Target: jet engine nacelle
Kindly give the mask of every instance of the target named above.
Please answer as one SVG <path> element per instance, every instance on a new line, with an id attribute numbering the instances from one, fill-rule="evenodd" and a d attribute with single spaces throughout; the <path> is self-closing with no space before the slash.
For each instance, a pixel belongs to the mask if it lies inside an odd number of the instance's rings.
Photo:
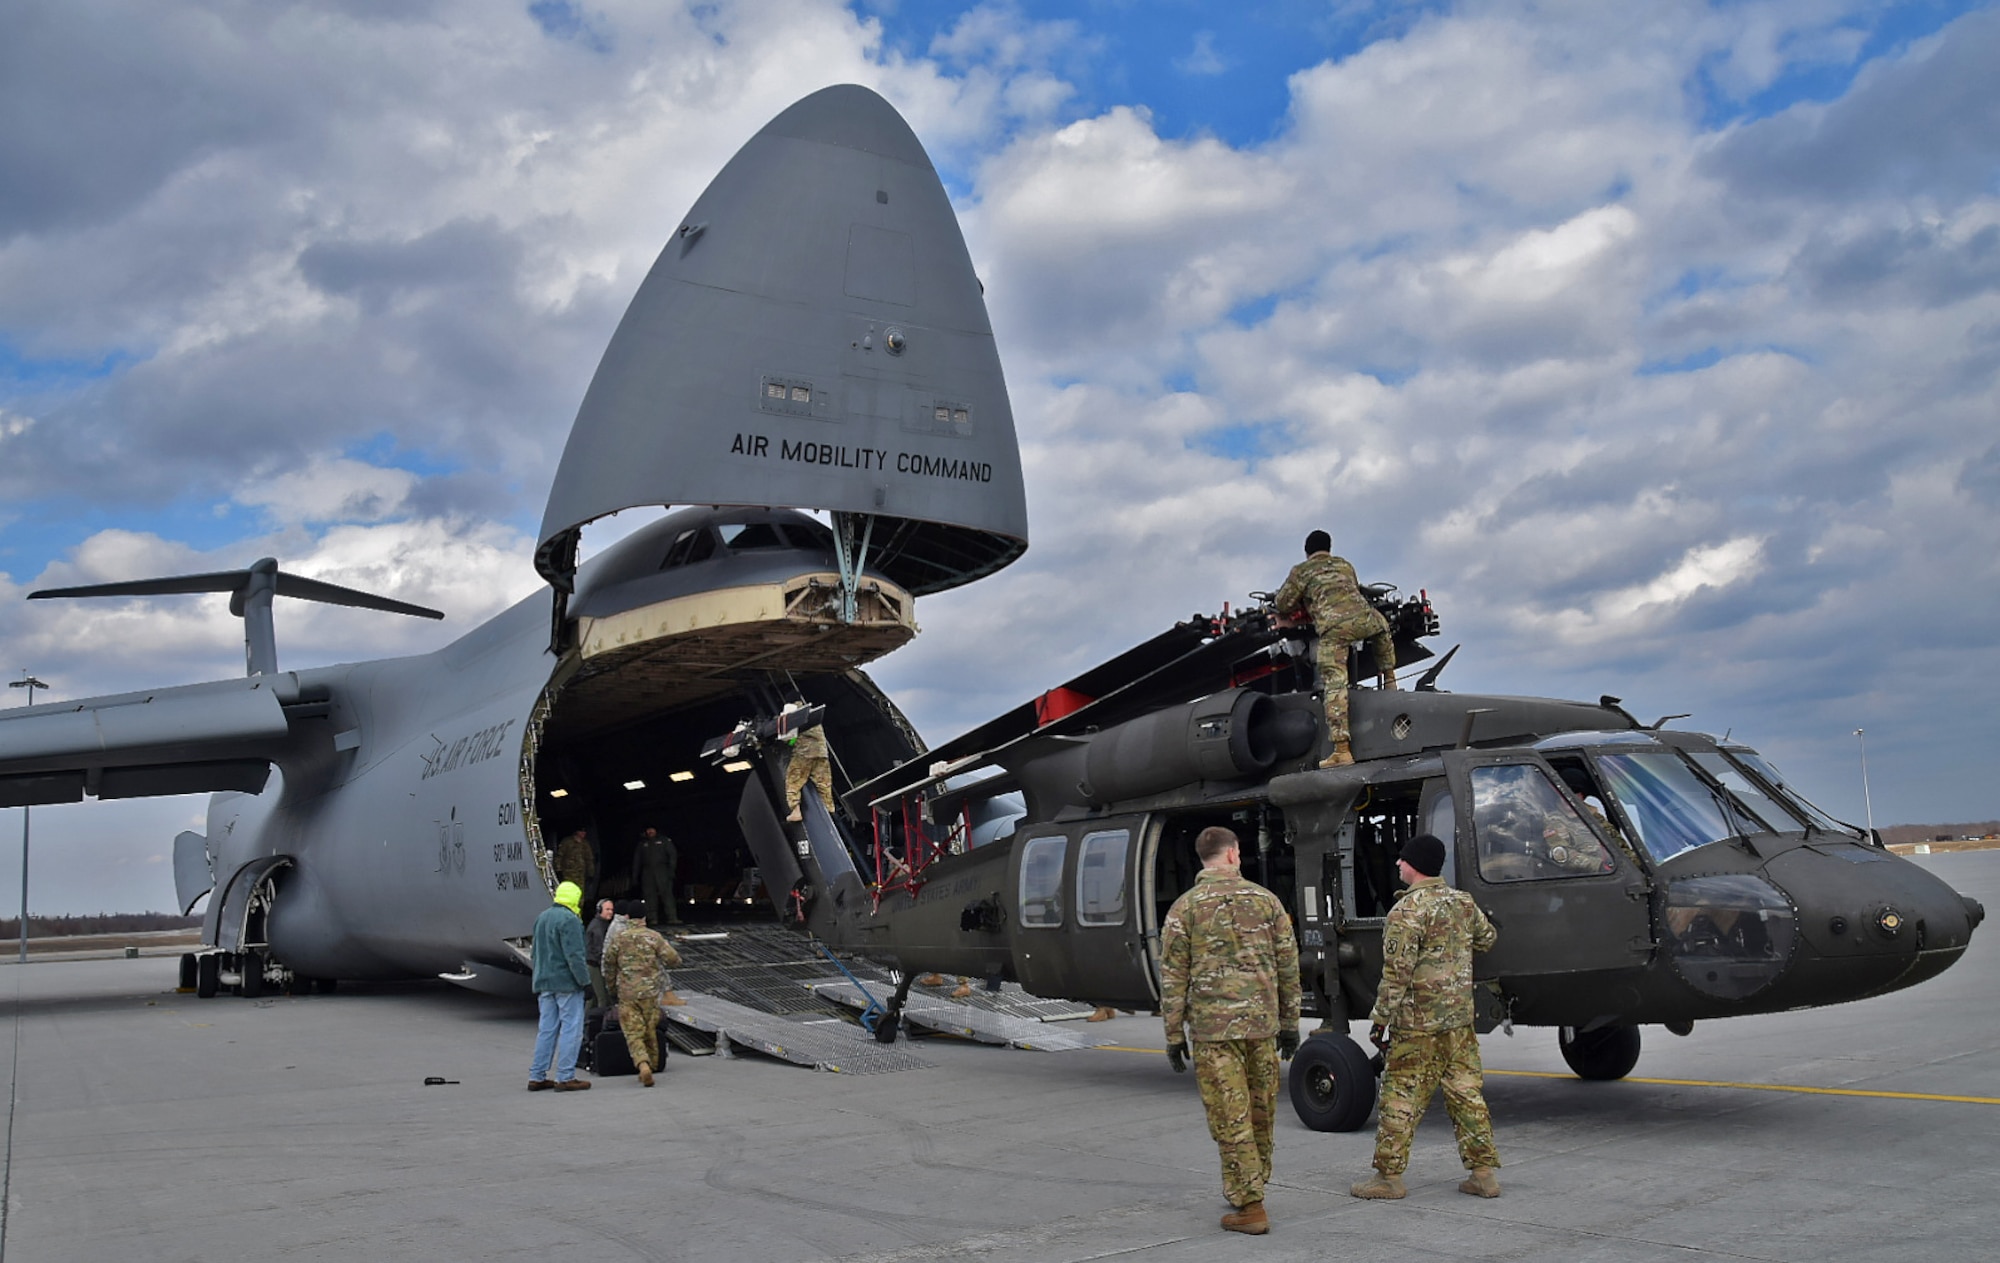
<path id="1" fill-rule="evenodd" d="M 1312 710 L 1284 705 L 1265 693 L 1239 687 L 1137 718 L 1098 733 L 1064 742 L 1061 748 L 1020 768 L 1019 775 L 1038 815 L 1064 804 L 1090 807 L 1136 799 L 1198 782 L 1239 780 L 1264 775 L 1280 760 L 1299 757 L 1311 749 L 1318 733 Z"/>

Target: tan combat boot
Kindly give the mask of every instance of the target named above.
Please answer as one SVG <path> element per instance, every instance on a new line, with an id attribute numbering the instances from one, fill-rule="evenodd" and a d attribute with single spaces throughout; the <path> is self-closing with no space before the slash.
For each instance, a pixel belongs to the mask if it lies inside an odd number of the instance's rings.
<path id="1" fill-rule="evenodd" d="M 1382 672 L 1380 678 L 1380 688 L 1394 692 L 1399 689 L 1396 673 L 1393 668 Z"/>
<path id="2" fill-rule="evenodd" d="M 660 1004 L 664 1007 L 680 1007 L 686 1005 L 686 1000 L 678 996 L 677 992 L 668 989 L 661 997 Z"/>
<path id="3" fill-rule="evenodd" d="M 950 998 L 957 999 L 962 999 L 970 997 L 973 989 L 968 981 L 962 979 L 950 994 Z"/>
<path id="4" fill-rule="evenodd" d="M 1458 1188 L 1461 1193 L 1486 1198 L 1497 1198 L 1502 1192 L 1493 1168 L 1487 1167 L 1471 1168 L 1468 1178 L 1461 1182 Z"/>
<path id="5" fill-rule="evenodd" d="M 1092 1023 L 1110 1020 L 1116 1016 L 1116 1010 L 1111 1006 L 1098 1006 L 1086 1020 Z"/>
<path id="6" fill-rule="evenodd" d="M 638 1079 L 641 1086 L 650 1087 L 654 1085 L 654 1077 L 650 1064 L 642 1061 L 637 1066 Z"/>
<path id="7" fill-rule="evenodd" d="M 1408 1194 L 1401 1175 L 1386 1175 L 1378 1171 L 1368 1179 L 1350 1186 L 1351 1196 L 1366 1199 L 1402 1199 Z"/>
<path id="8" fill-rule="evenodd" d="M 940 974 L 934 972 L 921 976 L 917 981 L 918 985 L 929 987 L 940 987 L 944 985 L 944 977 Z"/>
<path id="9" fill-rule="evenodd" d="M 1262 1201 L 1247 1205 L 1222 1216 L 1220 1224 L 1226 1230 L 1253 1235 L 1263 1235 L 1269 1232 L 1269 1220 Z"/>
<path id="10" fill-rule="evenodd" d="M 1341 766 L 1351 765 L 1354 761 L 1351 753 L 1350 744 L 1347 739 L 1342 739 L 1335 742 L 1333 752 L 1318 764 L 1322 768 L 1331 768 Z"/>

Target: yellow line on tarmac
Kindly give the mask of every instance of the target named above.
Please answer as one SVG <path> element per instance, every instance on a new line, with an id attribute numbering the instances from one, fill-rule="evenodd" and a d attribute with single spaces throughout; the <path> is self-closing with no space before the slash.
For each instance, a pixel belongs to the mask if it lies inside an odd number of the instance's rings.
<path id="1" fill-rule="evenodd" d="M 2000 1098 L 1961 1095 L 1916 1093 L 1850 1088 L 1836 1088 L 1795 1085 L 1631 1077 L 1620 1081 L 1652 1085 L 1732 1089 L 1807 1094 L 1974 1104 L 2000 1106 Z M 1574 1075 L 1564 1072 L 1487 1069 L 1485 1075 L 1558 1079 L 1576 1079 Z M 1165 1050 L 1103 1044 L 1098 1050 L 1163 1055 Z"/>
<path id="2" fill-rule="evenodd" d="M 1849 1088 L 1836 1088 L 1792 1085 L 1631 1077 L 1622 1081 L 1654 1085 L 1753 1090 L 1805 1094 L 1930 1101 L 1992 1105 L 2000 1105 L 2000 1098 L 1942 1094 L 1915 1093 Z M 1551 1072 L 1489 1069 L 1484 1074 L 1555 1079 L 1571 1079 L 1575 1076 L 1562 1072 Z"/>

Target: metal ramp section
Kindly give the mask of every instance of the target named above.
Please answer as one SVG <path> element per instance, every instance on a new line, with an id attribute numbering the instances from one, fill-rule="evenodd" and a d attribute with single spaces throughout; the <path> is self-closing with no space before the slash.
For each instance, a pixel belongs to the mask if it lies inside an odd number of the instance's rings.
<path id="1" fill-rule="evenodd" d="M 883 1045 L 844 1017 L 798 1018 L 764 1013 L 711 995 L 687 993 L 685 1005 L 662 1010 L 669 1021 L 712 1037 L 716 1054 L 728 1058 L 738 1046 L 818 1070 L 851 1074 L 866 1074 L 930 1068 L 935 1065 L 898 1045 Z"/>
<path id="2" fill-rule="evenodd" d="M 1041 1000 L 1021 992 L 975 993 L 974 1000 L 984 999 L 985 1004 L 956 1001 L 912 990 L 901 1012 L 904 1021 L 925 1029 L 986 1043 L 1039 1051 L 1067 1051 L 1103 1046 L 1115 1041 L 1085 1030 L 1059 1028 L 1051 1023 L 1062 1020 L 1023 1015 L 1009 1010 L 1016 1006 L 1029 1011 L 1063 1002 Z M 845 978 L 829 978 L 810 984 L 815 993 L 858 1011 L 868 1003 L 857 987 Z M 1092 1010 L 1085 1008 L 1064 1016 L 1082 1016 Z"/>
<path id="3" fill-rule="evenodd" d="M 846 1019 L 848 1010 L 814 994 L 805 984 L 825 978 L 830 971 L 829 961 L 815 941 L 801 933 L 774 923 L 734 923 L 725 925 L 689 926 L 669 937 L 684 963 L 671 971 L 675 991 L 700 993 L 768 1014 L 811 1014 Z M 893 990 L 884 970 L 869 962 L 843 956 L 842 963 L 871 987 Z"/>

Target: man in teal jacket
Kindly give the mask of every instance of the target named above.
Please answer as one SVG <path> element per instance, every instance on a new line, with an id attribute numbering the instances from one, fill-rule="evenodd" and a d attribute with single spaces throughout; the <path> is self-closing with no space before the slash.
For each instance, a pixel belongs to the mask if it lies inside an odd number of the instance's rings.
<path id="1" fill-rule="evenodd" d="M 553 904 L 534 922 L 532 948 L 532 985 L 539 1007 L 539 1023 L 529 1086 L 530 1091 L 552 1089 L 560 1091 L 587 1090 L 590 1081 L 576 1077 L 575 1071 L 581 1042 L 584 1013 L 583 991 L 590 985 L 582 923 L 578 914 L 582 892 L 577 883 L 564 881 L 556 887 Z M 549 1076 L 553 1059 L 555 1079 Z"/>

